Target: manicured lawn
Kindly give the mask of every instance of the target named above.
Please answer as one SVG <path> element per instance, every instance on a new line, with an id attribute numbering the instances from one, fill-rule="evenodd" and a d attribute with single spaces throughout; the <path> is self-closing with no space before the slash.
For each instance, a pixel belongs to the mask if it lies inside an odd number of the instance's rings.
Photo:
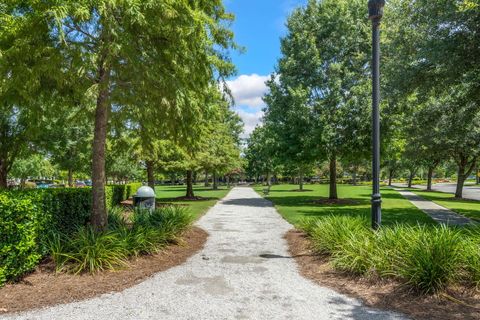
<path id="1" fill-rule="evenodd" d="M 201 185 L 194 186 L 194 190 L 195 196 L 207 198 L 211 198 L 209 200 L 191 201 L 182 201 L 174 198 L 186 196 L 186 186 L 157 186 L 155 189 L 157 202 L 166 203 L 187 204 L 197 219 L 205 213 L 219 200 L 226 196 L 230 190 L 223 186 L 218 190 L 212 190 L 211 187 L 205 187 Z"/>
<path id="2" fill-rule="evenodd" d="M 408 189 L 411 191 L 426 199 L 430 200 L 446 208 L 470 218 L 480 221 L 480 201 L 470 200 L 465 199 L 459 200 L 460 199 L 455 199 L 453 194 L 440 192 L 433 192 L 421 191 L 417 189 Z"/>
<path id="3" fill-rule="evenodd" d="M 356 202 L 355 204 L 316 204 L 311 202 L 323 198 L 328 197 L 328 185 L 305 185 L 305 189 L 313 190 L 306 192 L 295 192 L 291 190 L 298 189 L 297 185 L 276 185 L 271 188 L 270 194 L 266 198 L 273 202 L 284 218 L 292 224 L 296 224 L 304 218 L 312 218 L 333 215 L 360 216 L 370 217 L 370 204 L 371 186 L 361 186 L 339 185 L 338 190 L 339 197 L 343 199 L 350 199 Z M 399 223 L 414 225 L 418 223 L 427 224 L 433 224 L 434 222 L 431 218 L 415 207 L 397 192 L 388 188 L 382 188 L 382 217 L 384 225 L 392 225 Z M 263 186 L 256 186 L 255 189 L 261 195 Z"/>

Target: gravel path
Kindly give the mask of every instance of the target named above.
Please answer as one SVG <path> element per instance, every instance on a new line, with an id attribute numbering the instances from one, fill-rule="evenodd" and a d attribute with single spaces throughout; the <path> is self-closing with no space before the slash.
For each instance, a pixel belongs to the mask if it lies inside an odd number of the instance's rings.
<path id="1" fill-rule="evenodd" d="M 90 300 L 53 307 L 33 312 L 7 317 L 0 317 L 0 319 L 142 319 L 256 319 L 357 319 L 407 319 L 398 315 L 365 307 L 358 301 L 319 286 L 300 276 L 294 261 L 288 254 L 288 248 L 283 236 L 292 226 L 283 220 L 269 202 L 260 197 L 251 188 L 235 188 L 199 221 L 198 225 L 209 232 L 210 236 L 203 250 L 188 260 L 185 264 L 157 274 L 144 282 L 120 293 L 108 294 Z"/>

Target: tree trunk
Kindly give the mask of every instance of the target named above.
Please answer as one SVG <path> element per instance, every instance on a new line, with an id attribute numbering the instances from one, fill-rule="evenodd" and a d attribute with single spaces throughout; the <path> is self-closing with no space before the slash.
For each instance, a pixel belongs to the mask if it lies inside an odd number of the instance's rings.
<path id="1" fill-rule="evenodd" d="M 465 168 L 460 166 L 459 165 L 458 171 L 457 182 L 455 196 L 457 198 L 462 198 L 463 196 L 463 188 L 465 180 Z"/>
<path id="2" fill-rule="evenodd" d="M 480 169 L 479 167 L 476 171 L 476 183 L 477 185 L 480 184 Z"/>
<path id="3" fill-rule="evenodd" d="M 392 186 L 392 182 L 394 173 L 394 170 L 393 169 L 389 169 L 389 177 L 388 186 L 392 187 L 390 186 Z"/>
<path id="4" fill-rule="evenodd" d="M 330 173 L 329 192 L 329 199 L 335 200 L 338 199 L 337 188 L 337 181 L 336 183 L 337 178 L 337 174 L 336 169 L 337 169 L 336 162 L 336 157 L 334 154 L 330 159 Z"/>
<path id="5" fill-rule="evenodd" d="M 353 180 L 352 182 L 355 187 L 357 184 L 357 170 L 358 170 L 357 166 L 354 166 L 352 174 L 352 178 Z"/>
<path id="6" fill-rule="evenodd" d="M 92 151 L 93 151 L 92 164 L 92 187 L 93 201 L 91 219 L 91 224 L 96 231 L 106 230 L 108 221 L 108 217 L 106 208 L 105 187 L 106 178 L 105 171 L 105 160 L 109 104 L 109 71 L 105 69 L 104 60 L 101 60 L 99 64 L 99 93 L 97 99 L 95 115 L 95 120 L 94 137 Z"/>
<path id="7" fill-rule="evenodd" d="M 231 177 L 227 176 L 226 177 L 227 188 L 230 188 L 230 178 Z"/>
<path id="8" fill-rule="evenodd" d="M 412 182 L 416 172 L 415 170 L 410 170 L 410 174 L 408 180 L 408 188 L 412 188 Z"/>
<path id="9" fill-rule="evenodd" d="M 456 198 L 462 198 L 463 196 L 463 188 L 465 181 L 472 172 L 476 164 L 476 158 L 474 158 L 470 161 L 469 162 L 468 157 L 462 157 L 460 161 L 458 162 L 458 166 L 457 183 L 455 195 Z M 469 167 L 467 166 L 470 165 Z"/>
<path id="10" fill-rule="evenodd" d="M 428 168 L 427 181 L 427 191 L 432 191 L 432 179 L 433 175 L 434 167 L 430 167 Z"/>
<path id="11" fill-rule="evenodd" d="M 0 161 L 0 189 L 6 189 L 8 186 L 7 182 L 7 178 L 8 174 L 5 162 L 4 161 Z"/>
<path id="12" fill-rule="evenodd" d="M 266 184 L 267 186 L 271 186 L 271 178 L 270 173 L 271 172 L 267 171 L 266 178 Z"/>
<path id="13" fill-rule="evenodd" d="M 208 172 L 209 171 L 205 170 L 205 175 L 204 186 L 207 187 L 208 187 L 209 183 L 208 176 Z"/>
<path id="14" fill-rule="evenodd" d="M 213 172 L 213 178 L 212 176 L 213 182 L 213 190 L 218 190 L 218 185 L 217 176 L 216 172 Z"/>
<path id="15" fill-rule="evenodd" d="M 188 170 L 187 173 L 187 177 L 186 182 L 187 186 L 186 195 L 187 198 L 194 198 L 193 183 L 193 172 L 192 170 Z"/>
<path id="16" fill-rule="evenodd" d="M 197 174 L 198 176 L 197 171 L 194 171 L 193 174 L 193 184 L 196 185 L 197 181 Z"/>
<path id="17" fill-rule="evenodd" d="M 148 186 L 155 190 L 155 186 L 154 167 L 154 162 L 152 161 L 146 161 L 146 165 L 147 175 Z"/>
<path id="18" fill-rule="evenodd" d="M 303 191 L 304 188 L 303 187 L 304 183 L 303 182 L 304 178 L 303 177 L 304 175 L 303 168 L 300 168 L 299 175 L 299 190 Z"/>
<path id="19" fill-rule="evenodd" d="M 69 187 L 73 187 L 74 186 L 73 183 L 73 171 L 74 170 L 70 169 L 68 171 L 68 185 Z"/>

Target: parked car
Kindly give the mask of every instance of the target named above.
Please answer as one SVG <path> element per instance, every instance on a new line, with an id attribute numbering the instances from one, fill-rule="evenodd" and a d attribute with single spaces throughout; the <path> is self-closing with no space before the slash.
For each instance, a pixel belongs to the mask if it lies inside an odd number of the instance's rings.
<path id="1" fill-rule="evenodd" d="M 48 187 L 51 188 L 64 188 L 66 187 L 65 184 L 52 184 Z"/>
<path id="2" fill-rule="evenodd" d="M 83 188 L 88 186 L 84 183 L 86 182 L 81 181 L 77 181 L 75 184 L 75 187 L 78 188 Z"/>
<path id="3" fill-rule="evenodd" d="M 91 187 L 92 185 L 92 181 L 90 180 L 85 180 L 84 182 L 86 186 Z"/>
<path id="4" fill-rule="evenodd" d="M 51 184 L 46 182 L 37 182 L 36 185 L 37 188 L 41 189 L 45 189 L 49 188 Z"/>

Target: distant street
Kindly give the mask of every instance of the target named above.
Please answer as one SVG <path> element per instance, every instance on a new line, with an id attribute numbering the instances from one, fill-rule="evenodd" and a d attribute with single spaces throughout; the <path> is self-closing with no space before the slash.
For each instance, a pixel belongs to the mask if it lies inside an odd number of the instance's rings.
<path id="1" fill-rule="evenodd" d="M 463 191 L 463 198 L 467 199 L 478 200 L 480 201 L 480 185 L 465 185 Z M 432 187 L 433 190 L 436 191 L 455 194 L 456 183 L 441 183 L 439 184 L 434 184 Z M 405 183 L 395 183 L 392 185 L 400 187 L 405 187 L 408 185 Z M 426 185 L 413 185 L 413 188 L 426 189 Z"/>

